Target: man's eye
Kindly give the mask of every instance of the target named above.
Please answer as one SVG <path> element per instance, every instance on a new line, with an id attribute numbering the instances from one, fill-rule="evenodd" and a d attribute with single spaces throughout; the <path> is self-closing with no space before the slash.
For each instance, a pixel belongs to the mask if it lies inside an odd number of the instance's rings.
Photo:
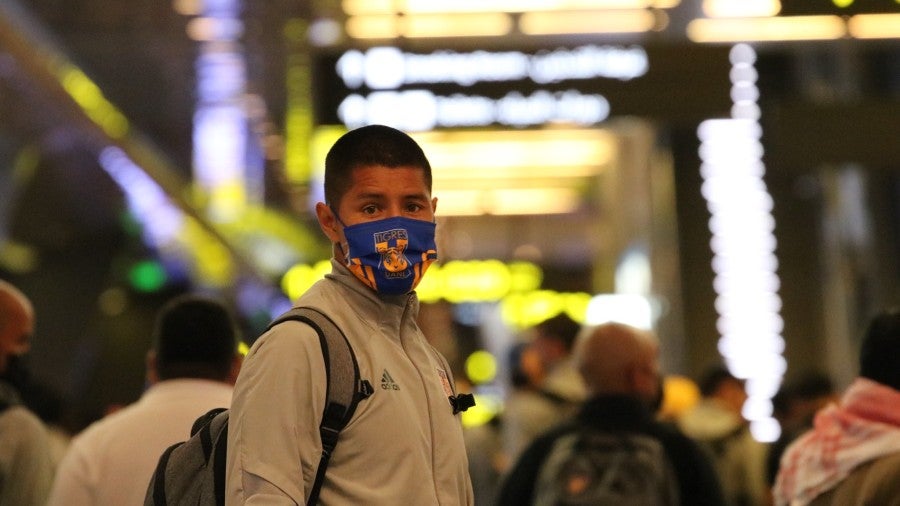
<path id="1" fill-rule="evenodd" d="M 375 214 L 377 211 L 377 207 L 373 205 L 368 205 L 370 206 L 365 206 L 362 210 L 363 213 L 369 215 Z"/>
<path id="2" fill-rule="evenodd" d="M 421 211 L 423 208 L 423 206 L 417 203 L 410 203 L 406 205 L 407 209 L 407 213 L 408 212 L 412 213 Z"/>

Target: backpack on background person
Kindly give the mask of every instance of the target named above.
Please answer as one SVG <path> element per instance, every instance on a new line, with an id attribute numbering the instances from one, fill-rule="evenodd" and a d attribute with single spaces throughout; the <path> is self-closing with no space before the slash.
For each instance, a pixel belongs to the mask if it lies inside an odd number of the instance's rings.
<path id="1" fill-rule="evenodd" d="M 637 433 L 589 431 L 579 431 L 562 437 L 554 443 L 553 447 L 538 474 L 534 497 L 534 506 L 593 506 L 604 505 L 627 506 L 661 506 L 678 504 L 678 484 L 664 449 L 659 441 L 651 437 Z"/>
<path id="2" fill-rule="evenodd" d="M 145 495 L 144 506 L 224 506 L 225 488 L 227 438 L 229 409 L 216 408 L 198 418 L 191 429 L 191 436 L 188 440 L 171 445 L 161 456 Z M 314 328 L 319 336 L 327 377 L 326 402 L 320 427 L 323 449 L 315 480 L 307 504 L 316 504 L 331 453 L 337 444 L 340 432 L 352 417 L 358 403 L 371 395 L 374 391 L 368 380 L 361 380 L 358 365 L 351 346 L 342 332 L 327 316 L 312 308 L 298 307 L 290 310 L 273 321 L 268 328 L 288 320 L 302 321 Z"/>

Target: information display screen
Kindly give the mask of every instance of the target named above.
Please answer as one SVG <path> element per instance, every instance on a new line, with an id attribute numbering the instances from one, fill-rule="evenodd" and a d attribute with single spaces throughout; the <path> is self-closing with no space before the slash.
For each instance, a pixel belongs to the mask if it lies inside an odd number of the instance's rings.
<path id="1" fill-rule="evenodd" d="M 416 52 L 388 46 L 325 52 L 314 56 L 314 102 L 316 121 L 320 124 L 342 124 L 352 127 L 379 121 L 380 117 L 389 116 L 394 124 L 403 116 L 402 127 L 408 130 L 493 126 L 526 127 L 556 122 L 586 125 L 597 124 L 612 116 L 633 115 L 672 121 L 689 120 L 728 114 L 731 103 L 729 74 L 728 47 L 687 45 L 658 47 L 633 44 L 589 44 L 569 47 L 555 47 L 532 51 L 442 50 Z"/>

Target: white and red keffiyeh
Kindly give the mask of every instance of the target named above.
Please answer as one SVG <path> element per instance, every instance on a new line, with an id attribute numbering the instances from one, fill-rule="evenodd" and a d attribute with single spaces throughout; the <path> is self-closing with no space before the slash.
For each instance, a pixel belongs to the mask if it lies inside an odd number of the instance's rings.
<path id="1" fill-rule="evenodd" d="M 900 452 L 900 392 L 884 385 L 864 378 L 857 378 L 843 395 L 839 405 L 831 404 L 817 413 L 814 420 L 814 427 L 789 446 L 781 460 L 778 476 L 773 491 L 776 506 L 804 506 L 820 494 L 834 487 L 854 469 L 860 465 L 882 456 Z"/>

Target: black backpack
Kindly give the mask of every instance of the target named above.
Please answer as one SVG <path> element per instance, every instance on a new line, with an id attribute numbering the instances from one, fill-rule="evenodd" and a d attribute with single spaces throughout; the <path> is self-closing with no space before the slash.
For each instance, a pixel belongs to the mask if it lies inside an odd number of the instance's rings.
<path id="1" fill-rule="evenodd" d="M 538 473 L 533 496 L 533 506 L 662 506 L 679 504 L 677 479 L 660 441 L 648 435 L 629 432 L 607 432 L 591 430 L 584 430 L 562 436 L 553 445 Z"/>
<path id="2" fill-rule="evenodd" d="M 161 455 L 145 496 L 144 506 L 224 505 L 225 497 L 226 453 L 229 410 L 217 407 L 198 418 L 192 426 L 190 439 L 172 445 Z M 312 308 L 297 307 L 283 314 L 271 323 L 268 328 L 288 320 L 302 321 L 315 329 L 319 337 L 326 368 L 327 383 L 325 408 L 320 426 L 323 451 L 307 504 L 316 504 L 330 456 L 338 441 L 339 434 L 352 417 L 358 403 L 372 394 L 374 390 L 368 380 L 361 380 L 357 362 L 351 346 L 342 332 L 326 315 Z"/>

